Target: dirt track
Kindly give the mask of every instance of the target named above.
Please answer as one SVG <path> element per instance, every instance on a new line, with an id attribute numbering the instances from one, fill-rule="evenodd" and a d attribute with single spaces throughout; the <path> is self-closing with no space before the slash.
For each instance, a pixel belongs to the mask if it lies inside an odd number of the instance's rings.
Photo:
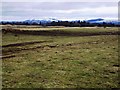
<path id="1" fill-rule="evenodd" d="M 51 41 L 34 41 L 32 42 L 28 42 L 18 43 L 5 45 L 1 46 L 4 48 L 4 47 L 8 47 L 21 46 L 27 45 L 40 43 L 49 42 L 53 42 Z"/>
<path id="2" fill-rule="evenodd" d="M 85 41 L 84 43 L 72 43 L 68 44 L 56 45 L 58 44 L 54 45 L 42 45 L 42 46 L 38 43 L 52 42 L 54 41 L 34 41 L 32 42 L 27 42 L 17 43 L 5 45 L 2 46 L 2 51 L 3 55 L 2 58 L 5 58 L 16 57 L 14 56 L 18 55 L 19 52 L 28 50 L 32 50 L 40 48 L 49 47 L 49 48 L 62 47 L 71 46 L 81 44 L 85 44 Z M 2 29 L 3 33 L 7 33 L 8 31 L 8 33 L 23 34 L 37 35 L 50 36 L 89 36 L 104 35 L 120 35 L 120 32 L 119 31 L 113 32 L 91 32 L 93 33 L 87 32 L 72 32 L 56 30 L 48 31 L 25 31 L 21 30 L 23 31 L 12 29 L 13 30 L 9 29 L 11 30 Z M 27 47 L 29 48 L 27 48 L 23 46 L 29 45 L 33 45 L 35 44 L 39 44 L 39 46 Z M 89 44 L 94 43 L 98 43 L 96 42 L 86 42 L 87 43 Z M 21 46 L 21 48 L 18 47 Z"/>
<path id="3" fill-rule="evenodd" d="M 2 48 L 2 56 L 3 54 L 2 58 L 6 58 L 17 57 L 15 56 L 19 55 L 20 52 L 24 51 L 33 50 L 40 49 L 44 49 L 45 47 L 54 48 L 58 48 L 69 47 L 78 45 L 83 44 L 97 44 L 101 42 L 101 41 L 86 42 L 78 43 L 74 43 L 60 44 L 62 45 L 56 44 L 42 45 L 30 47 L 25 48 L 24 46 L 29 45 L 40 43 L 49 42 L 53 42 L 51 41 L 38 41 L 36 42 L 26 42 L 13 44 L 3 45 Z M 21 46 L 21 48 L 18 47 Z"/>

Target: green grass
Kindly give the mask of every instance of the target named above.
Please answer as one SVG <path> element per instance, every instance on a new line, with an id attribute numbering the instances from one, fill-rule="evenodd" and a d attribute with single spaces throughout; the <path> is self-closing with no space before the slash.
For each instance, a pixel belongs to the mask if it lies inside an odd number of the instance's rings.
<path id="1" fill-rule="evenodd" d="M 14 34 L 6 33 L 8 34 L 3 34 L 3 45 L 4 45 L 21 42 L 36 41 L 43 41 L 41 40 L 48 41 L 54 41 L 52 42 L 47 42 L 43 43 L 24 46 L 19 46 L 7 48 L 8 50 L 10 49 L 15 50 L 18 48 L 26 48 L 30 50 L 20 50 L 22 51 L 11 53 L 16 55 L 15 57 L 3 59 L 3 87 L 6 88 L 118 88 L 118 57 L 118 36 L 116 35 L 112 35 L 90 36 L 79 37 L 61 36 L 45 36 L 23 35 L 19 35 L 15 36 Z M 33 49 L 29 49 L 38 46 L 44 46 L 41 48 Z M 55 45 L 55 47 L 50 47 L 51 45 Z M 4 47 L 3 50 L 5 49 Z"/>

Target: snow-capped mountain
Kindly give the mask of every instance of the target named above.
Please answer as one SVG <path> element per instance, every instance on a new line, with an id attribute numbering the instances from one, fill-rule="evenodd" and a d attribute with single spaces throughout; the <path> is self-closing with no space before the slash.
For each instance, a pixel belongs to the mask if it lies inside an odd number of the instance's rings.
<path id="1" fill-rule="evenodd" d="M 43 25 L 47 23 L 50 23 L 54 21 L 55 22 L 62 21 L 75 22 L 81 21 L 82 20 L 77 19 L 79 20 L 61 20 L 53 18 L 47 18 L 45 19 L 36 19 L 21 21 L 1 21 L 0 23 L 8 23 L 6 22 L 11 23 L 16 23 L 20 22 L 24 24 L 43 24 Z M 113 19 L 107 19 L 97 18 L 99 19 L 95 19 L 83 20 L 82 21 L 85 21 L 91 23 L 97 23 L 101 24 L 105 23 L 110 24 L 120 25 L 120 21 L 119 21 L 116 19 L 117 20 Z"/>
<path id="2" fill-rule="evenodd" d="M 42 23 L 43 24 L 53 22 L 53 21 L 58 22 L 60 20 L 53 18 L 50 18 L 46 19 L 42 19 L 38 20 L 32 19 L 33 20 L 28 20 L 22 21 L 29 24 L 33 24 L 34 23 L 38 24 Z"/>
<path id="3" fill-rule="evenodd" d="M 88 22 L 93 23 L 105 20 L 103 19 L 100 18 L 96 19 L 92 19 L 86 21 Z"/>
<path id="4" fill-rule="evenodd" d="M 120 24 L 120 21 L 116 20 L 105 19 L 99 18 L 98 19 L 94 19 L 86 20 L 86 22 L 93 23 L 100 23 L 98 24 L 103 23 L 107 23 L 110 24 L 108 23 L 116 24 Z"/>

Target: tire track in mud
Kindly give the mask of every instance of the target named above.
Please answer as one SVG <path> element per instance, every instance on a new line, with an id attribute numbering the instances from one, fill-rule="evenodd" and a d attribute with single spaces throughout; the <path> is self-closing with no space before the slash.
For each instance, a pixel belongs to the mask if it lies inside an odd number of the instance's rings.
<path id="1" fill-rule="evenodd" d="M 52 41 L 34 41 L 32 42 L 26 42 L 11 44 L 7 45 L 3 45 L 2 48 L 2 54 L 3 54 L 2 58 L 6 58 L 15 57 L 15 56 L 22 51 L 33 50 L 40 48 L 48 47 L 50 48 L 63 47 L 76 45 L 81 44 L 95 44 L 99 43 L 97 41 L 91 42 L 74 43 L 68 43 L 59 45 L 59 44 L 52 45 L 54 44 L 44 45 L 34 46 L 30 48 L 31 47 L 27 48 L 23 46 L 38 44 L 41 43 L 50 42 L 54 42 Z M 35 31 L 22 30 L 12 29 L 2 29 L 3 33 L 7 33 L 8 31 L 8 33 L 23 34 L 37 35 L 52 36 L 90 36 L 105 35 L 120 35 L 120 32 L 119 31 L 109 32 L 91 32 L 93 33 L 87 32 L 76 32 L 64 31 L 56 30 L 48 31 L 50 30 L 43 31 L 45 30 Z M 21 46 L 21 48 L 17 48 L 20 46 Z M 17 54 L 15 55 L 12 54 Z"/>
<path id="2" fill-rule="evenodd" d="M 25 50 L 23 51 L 28 50 L 30 50 L 42 47 L 40 46 L 38 47 L 26 48 L 23 46 L 32 45 L 48 42 L 54 42 L 51 40 L 47 41 L 39 41 L 27 42 L 17 43 L 5 45 L 3 45 L 1 51 L 2 49 L 2 56 L 0 58 L 4 58 L 15 57 L 15 55 L 10 55 L 14 53 L 20 53 L 18 52 Z M 21 48 L 18 47 L 21 46 Z"/>
<path id="3" fill-rule="evenodd" d="M 22 46 L 23 44 L 23 46 L 31 44 L 37 44 L 38 42 L 42 43 L 46 41 L 41 41 L 43 42 L 39 41 L 37 42 L 30 42 L 18 43 L 14 44 L 4 45 L 3 50 L 2 48 L 2 52 L 3 54 L 2 59 L 7 58 L 9 58 L 16 57 L 20 52 L 25 51 L 32 50 L 41 49 L 39 48 L 44 49 L 45 47 L 54 48 L 60 48 L 74 46 L 82 44 L 98 44 L 100 42 L 102 41 L 96 41 L 88 42 L 74 43 L 60 44 L 56 44 L 42 45 L 36 46 L 31 48 L 27 48 L 21 47 L 23 48 L 17 48 L 19 45 Z M 51 42 L 53 41 L 49 41 L 47 42 Z M 14 47 L 16 48 L 12 48 L 13 47 Z M 18 46 L 16 46 L 17 44 Z M 8 50 L 5 50 L 6 49 Z"/>
<path id="4" fill-rule="evenodd" d="M 11 47 L 22 46 L 34 44 L 47 42 L 54 42 L 52 41 L 34 41 L 32 42 L 27 42 L 17 43 L 5 45 L 2 46 L 2 48 L 7 47 Z"/>

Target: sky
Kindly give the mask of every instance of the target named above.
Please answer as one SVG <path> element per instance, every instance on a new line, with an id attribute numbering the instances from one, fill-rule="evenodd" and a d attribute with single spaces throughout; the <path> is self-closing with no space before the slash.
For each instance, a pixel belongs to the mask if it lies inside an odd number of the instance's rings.
<path id="1" fill-rule="evenodd" d="M 71 2 L 63 1 L 59 2 L 55 2 L 54 0 L 52 2 L 48 1 L 44 2 L 25 1 L 18 2 L 12 1 L 12 2 L 5 0 L 7 1 L 2 2 L 2 13 L 0 17 L 2 17 L 2 20 L 13 20 L 11 21 L 19 20 L 17 21 L 32 19 L 43 19 L 54 18 L 62 20 L 79 20 L 92 19 L 96 18 L 111 19 L 117 19 L 118 15 L 118 4 L 117 0 L 116 2 L 110 1 L 112 2 L 105 1 L 107 2 L 77 2 L 79 1 Z"/>

